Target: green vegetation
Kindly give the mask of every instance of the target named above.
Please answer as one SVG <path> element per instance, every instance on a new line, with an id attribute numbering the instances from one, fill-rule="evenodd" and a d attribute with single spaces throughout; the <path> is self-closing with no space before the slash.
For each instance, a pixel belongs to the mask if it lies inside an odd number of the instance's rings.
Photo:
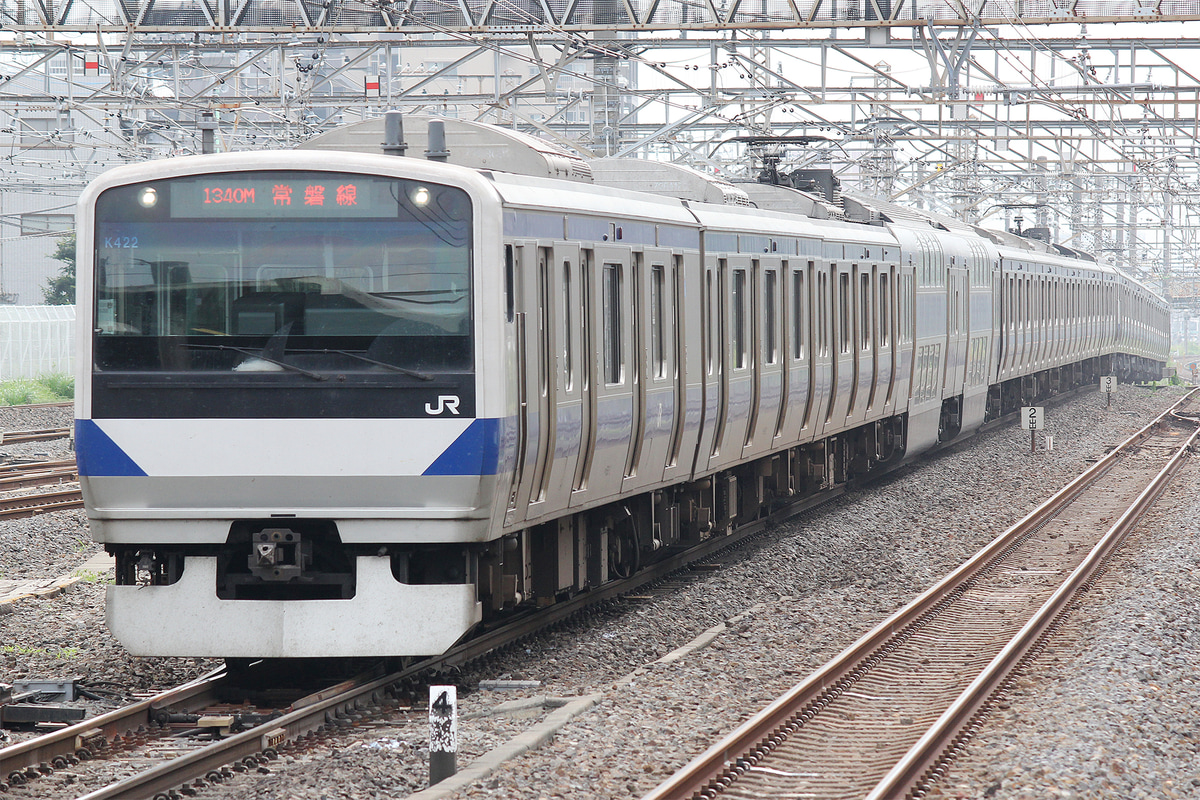
<path id="1" fill-rule="evenodd" d="M 112 576 L 108 575 L 107 571 L 86 570 L 81 568 L 75 570 L 72 574 L 87 583 L 114 584 L 116 579 Z"/>
<path id="2" fill-rule="evenodd" d="M 74 377 L 63 374 L 41 376 L 35 379 L 22 379 L 0 382 L 0 405 L 5 406 L 64 401 L 74 399 Z"/>
<path id="3" fill-rule="evenodd" d="M 63 263 L 58 275 L 47 280 L 47 284 L 43 290 L 44 298 L 47 305 L 70 305 L 75 303 L 76 283 L 76 235 L 72 233 L 60 238 L 55 251 L 50 257 Z"/>
<path id="4" fill-rule="evenodd" d="M 36 655 L 41 656 L 49 656 L 56 659 L 68 659 L 78 655 L 81 649 L 77 647 L 60 648 L 53 650 L 45 648 L 6 645 L 0 647 L 0 654 L 10 654 L 32 656 Z"/>

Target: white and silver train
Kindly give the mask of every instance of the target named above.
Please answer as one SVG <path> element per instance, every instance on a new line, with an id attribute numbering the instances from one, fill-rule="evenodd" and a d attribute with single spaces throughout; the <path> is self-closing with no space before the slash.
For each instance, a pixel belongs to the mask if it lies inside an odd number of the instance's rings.
<path id="1" fill-rule="evenodd" d="M 431 158 L 397 157 L 404 145 L 378 121 L 348 127 L 298 150 L 185 157 L 113 169 L 86 189 L 78 209 L 79 355 L 76 447 L 92 534 L 117 559 L 116 584 L 108 589 L 108 626 L 133 654 L 263 658 L 426 655 L 442 652 L 484 620 L 515 607 L 544 605 L 631 573 L 657 554 L 727 532 L 788 501 L 898 463 L 1021 406 L 1113 373 L 1125 380 L 1161 377 L 1168 346 L 1168 305 L 1135 280 L 1078 252 L 874 201 L 795 189 L 796 179 L 733 185 L 681 167 L 625 160 L 587 162 L 528 136 L 449 119 L 408 141 Z"/>

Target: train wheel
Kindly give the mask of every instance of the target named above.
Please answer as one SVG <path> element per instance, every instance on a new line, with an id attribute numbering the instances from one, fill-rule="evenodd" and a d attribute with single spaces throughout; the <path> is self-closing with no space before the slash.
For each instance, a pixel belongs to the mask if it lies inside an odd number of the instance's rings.
<path id="1" fill-rule="evenodd" d="M 630 578 L 640 567 L 640 551 L 638 539 L 632 519 L 627 519 L 609 534 L 609 564 L 611 573 L 620 578 Z"/>

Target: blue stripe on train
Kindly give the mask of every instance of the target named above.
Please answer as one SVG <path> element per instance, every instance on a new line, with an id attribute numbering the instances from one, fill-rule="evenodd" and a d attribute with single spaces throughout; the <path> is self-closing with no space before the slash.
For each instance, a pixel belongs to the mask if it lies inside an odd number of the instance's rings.
<path id="1" fill-rule="evenodd" d="M 495 418 L 482 418 L 474 420 L 471 424 L 424 472 L 424 476 L 485 475 L 493 475 L 499 473 L 499 463 L 503 420 Z"/>
<path id="2" fill-rule="evenodd" d="M 135 462 L 92 420 L 75 421 L 76 455 L 79 475 L 84 476 L 144 477 L 148 474 Z"/>

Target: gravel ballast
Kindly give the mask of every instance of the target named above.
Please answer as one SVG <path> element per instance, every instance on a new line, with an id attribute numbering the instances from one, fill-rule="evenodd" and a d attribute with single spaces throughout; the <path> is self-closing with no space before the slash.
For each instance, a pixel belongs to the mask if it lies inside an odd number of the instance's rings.
<path id="1" fill-rule="evenodd" d="M 515 698 L 599 696 L 595 706 L 565 723 L 553 740 L 455 793 L 455 797 L 567 798 L 638 797 L 967 558 L 1167 405 L 1180 391 L 1122 387 L 1106 410 L 1104 396 L 1092 391 L 1046 413 L 1055 449 L 1030 455 L 1029 434 L 1013 424 L 904 468 L 894 476 L 780 526 L 726 559 L 722 569 L 694 574 L 672 593 L 611 605 L 446 679 L 461 688 L 460 767 L 545 719 L 552 707 L 534 704 L 519 712 L 484 715 L 483 711 Z M 939 791 L 938 797 L 1188 796 L 1200 791 L 1188 783 L 1196 768 L 1200 729 L 1187 713 L 1197 702 L 1195 640 L 1188 611 L 1196 602 L 1197 471 L 1193 465 L 1176 482 L 1046 652 L 997 708 Z M 15 677 L 99 676 L 124 692 L 164 687 L 214 665 L 194 659 L 138 659 L 127 656 L 102 627 L 102 585 L 84 582 L 60 598 L 24 602 L 0 618 L 0 643 L 23 642 L 0 650 L 0 682 Z M 240 777 L 200 792 L 199 797 L 399 797 L 425 786 L 425 699 L 417 697 L 414 706 L 273 762 L 269 774 Z M 52 563 L 34 551 L 39 541 L 89 543 L 61 563 L 79 565 L 96 549 L 69 511 L 0 524 L 0 564 Z M 499 678 L 537 680 L 538 688 L 504 692 L 474 690 L 479 681 Z M 663 664 L 655 661 L 729 619 L 708 645 Z M 35 783 L 13 796 L 47 796 L 50 779 Z"/>

